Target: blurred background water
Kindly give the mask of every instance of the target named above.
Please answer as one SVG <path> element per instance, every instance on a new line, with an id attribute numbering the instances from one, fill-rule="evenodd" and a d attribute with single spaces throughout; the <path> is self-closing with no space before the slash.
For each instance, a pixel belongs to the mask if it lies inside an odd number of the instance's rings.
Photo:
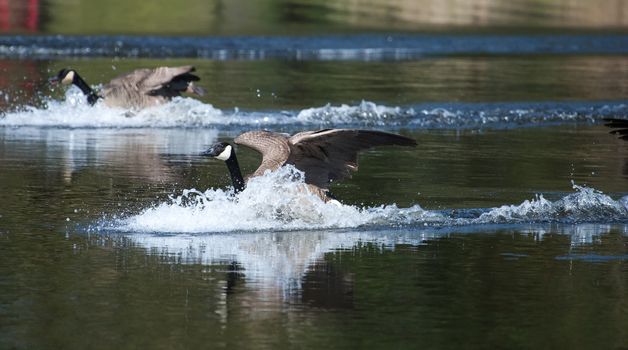
<path id="1" fill-rule="evenodd" d="M 628 143 L 610 135 L 601 118 L 628 118 L 628 4 L 621 0 L 410 1 L 350 0 L 166 1 L 0 0 L 0 349 L 41 348 L 90 349 L 129 348 L 518 348 L 625 349 L 628 343 Z M 401 133 L 418 141 L 417 149 L 385 148 L 364 152 L 356 176 L 331 187 L 345 205 L 332 208 L 300 198 L 294 202 L 277 196 L 296 184 L 272 174 L 233 201 L 225 165 L 196 155 L 217 140 L 229 141 L 242 131 L 263 128 L 292 133 L 322 127 L 372 128 Z M 94 87 L 135 68 L 194 64 L 208 93 L 200 99 L 179 98 L 164 106 L 139 112 L 87 105 L 78 89 L 50 88 L 46 80 L 63 67 L 73 67 Z M 240 163 L 247 174 L 259 165 L 259 155 L 240 146 Z"/>
<path id="2" fill-rule="evenodd" d="M 341 0 L 332 2 L 319 0 L 262 0 L 253 2 L 240 0 L 191 0 L 184 3 L 162 0 L 147 2 L 115 0 L 107 2 L 92 0 L 32 0 L 18 1 L 4 0 L 0 5 L 0 27 L 4 32 L 94 35 L 100 34 L 217 35 L 260 35 L 315 34 L 370 31 L 430 31 L 491 32 L 509 30 L 526 33 L 548 30 L 570 30 L 581 31 L 592 30 L 623 31 L 628 23 L 628 10 L 623 0 L 555 0 L 551 1 L 535 0 L 482 0 L 474 1 L 452 0 L 444 2 L 433 0 Z"/>

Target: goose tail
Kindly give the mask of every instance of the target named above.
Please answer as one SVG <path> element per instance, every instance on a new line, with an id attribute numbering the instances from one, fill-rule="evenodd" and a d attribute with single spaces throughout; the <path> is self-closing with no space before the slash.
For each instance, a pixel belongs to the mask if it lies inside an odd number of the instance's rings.
<path id="1" fill-rule="evenodd" d="M 200 96 L 204 96 L 206 92 L 207 91 L 203 88 L 194 84 L 193 82 L 190 82 L 187 87 L 186 92 Z"/>

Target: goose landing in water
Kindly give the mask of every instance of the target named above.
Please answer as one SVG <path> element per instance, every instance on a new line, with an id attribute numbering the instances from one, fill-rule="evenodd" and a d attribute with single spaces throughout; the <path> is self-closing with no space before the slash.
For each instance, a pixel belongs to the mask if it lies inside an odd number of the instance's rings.
<path id="1" fill-rule="evenodd" d="M 180 96 L 183 91 L 201 96 L 206 92 L 202 88 L 195 86 L 194 82 L 201 79 L 197 76 L 191 73 L 196 69 L 192 66 L 182 66 L 180 67 L 161 67 L 149 69 L 138 69 L 129 73 L 116 77 L 103 87 L 98 93 L 89 86 L 75 70 L 69 69 L 63 69 L 55 76 L 49 79 L 51 84 L 60 83 L 66 85 L 75 84 L 87 96 L 87 100 L 90 105 L 94 105 L 100 97 L 108 107 L 119 107 L 131 109 L 140 109 L 165 103 L 174 97 Z"/>
<path id="2" fill-rule="evenodd" d="M 234 139 L 235 143 L 249 147 L 262 154 L 262 161 L 258 169 L 247 178 L 263 175 L 268 170 L 273 171 L 289 163 L 305 173 L 305 182 L 309 190 L 326 202 L 335 199 L 327 192 L 331 181 L 338 181 L 350 176 L 352 171 L 357 171 L 358 167 L 357 158 L 358 152 L 372 147 L 388 145 L 416 146 L 415 140 L 399 135 L 378 131 L 347 129 L 323 129 L 325 130 L 300 132 L 292 136 L 268 131 L 253 131 L 244 133 Z M 246 184 L 241 172 L 233 146 L 225 141 L 215 144 L 201 155 L 217 158 L 225 162 L 229 170 L 235 192 L 237 193 L 243 190 Z"/>

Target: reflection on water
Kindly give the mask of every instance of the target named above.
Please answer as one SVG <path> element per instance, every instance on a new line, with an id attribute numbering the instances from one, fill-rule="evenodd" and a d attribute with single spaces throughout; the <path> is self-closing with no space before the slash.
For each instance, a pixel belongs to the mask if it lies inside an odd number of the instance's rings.
<path id="1" fill-rule="evenodd" d="M 40 13 L 41 5 L 39 0 L 19 1 L 9 0 L 0 1 L 0 31 L 5 32 L 20 31 L 24 30 L 30 32 L 36 32 L 40 30 L 40 22 L 42 18 Z"/>
<path id="2" fill-rule="evenodd" d="M 44 79 L 41 64 L 35 61 L 30 61 L 4 60 L 0 59 L 0 89 L 0 113 L 13 109 L 18 105 L 22 105 L 25 103 L 35 103 L 41 100 L 42 91 L 47 91 L 47 85 Z"/>
<path id="3" fill-rule="evenodd" d="M 368 337 L 369 342 L 395 348 L 411 342 L 426 347 L 457 347 L 463 339 L 469 347 L 482 348 L 488 343 L 498 345 L 510 339 L 514 327 L 531 335 L 517 340 L 518 345 L 525 348 L 565 344 L 564 338 L 575 348 L 617 347 L 625 341 L 626 318 L 623 310 L 626 300 L 625 244 L 628 238 L 620 226 L 591 225 L 587 229 L 593 236 L 589 244 L 575 244 L 571 226 L 550 226 L 522 228 L 476 228 L 466 231 L 422 232 L 391 229 L 357 232 L 303 232 L 185 236 L 128 234 L 87 236 L 73 231 L 63 235 L 14 235 L 0 246 L 1 259 L 22 262 L 14 265 L 0 264 L 3 277 L 1 347 L 28 347 L 95 348 L 128 347 L 129 342 L 152 348 L 216 344 L 217 348 L 248 347 L 252 344 L 270 348 L 319 347 L 351 348 Z M 77 338 L 76 331 L 90 336 Z M 43 327 L 54 332 L 40 333 Z"/>
<path id="4" fill-rule="evenodd" d="M 229 181 L 224 164 L 192 156 L 217 139 L 226 140 L 232 135 L 204 128 L 29 128 L 4 126 L 0 132 L 0 348 L 207 348 L 249 348 L 253 345 L 268 348 L 355 348 L 357 343 L 399 349 L 411 343 L 428 348 L 454 348 L 463 343 L 475 348 L 512 343 L 512 335 L 524 330 L 528 336 L 516 340 L 516 345 L 525 348 L 569 345 L 573 348 L 611 348 L 626 344 L 626 246 L 628 230 L 625 223 L 528 224 L 431 228 L 390 226 L 341 230 L 205 234 L 90 231 L 95 224 L 116 216 L 134 215 L 189 188 L 225 187 Z M 622 166 L 628 148 L 600 125 L 559 125 L 555 127 L 500 130 L 401 130 L 421 142 L 418 149 L 383 149 L 364 153 L 355 177 L 336 186 L 333 192 L 348 203 L 420 205 L 436 209 L 473 208 L 519 203 L 539 192 L 556 201 L 572 190 L 570 180 L 591 185 L 616 199 L 626 195 Z M 259 164 L 258 155 L 240 148 L 240 160 L 246 174 Z M 238 221 L 240 216 L 225 214 L 225 220 Z"/>
<path id="5" fill-rule="evenodd" d="M 190 130 L 177 129 L 137 130 L 132 129 L 122 130 L 111 129 L 107 130 L 63 130 L 29 128 L 3 129 L 0 138 L 6 142 L 17 139 L 23 145 L 22 152 L 36 152 L 43 149 L 46 153 L 47 162 L 61 168 L 63 179 L 69 183 L 83 171 L 93 167 L 114 167 L 129 176 L 135 176 L 149 183 L 160 183 L 175 182 L 176 178 L 162 155 L 167 154 L 177 154 L 184 160 L 188 157 L 197 155 L 202 149 L 215 142 L 218 134 L 216 130 L 208 129 L 202 132 L 194 132 Z M 22 164 L 7 164 L 5 169 L 18 169 Z M 31 156 L 17 152 L 14 159 Z"/>
<path id="6" fill-rule="evenodd" d="M 560 126 L 552 128 L 528 128 L 505 131 L 490 131 L 419 130 L 406 134 L 418 140 L 420 146 L 415 149 L 389 148 L 367 152 L 361 156 L 360 169 L 353 178 L 334 186 L 334 193 L 348 204 L 374 206 L 393 203 L 405 208 L 418 203 L 429 209 L 466 208 L 486 208 L 508 204 L 516 204 L 542 193 L 548 200 L 555 201 L 574 191 L 570 181 L 597 189 L 617 200 L 625 194 L 623 166 L 628 155 L 624 143 L 609 134 L 603 126 Z M 120 201 L 119 194 L 128 191 L 134 195 L 124 200 L 145 208 L 157 198 L 149 192 L 179 196 L 184 189 L 196 188 L 202 191 L 210 187 L 224 187 L 230 183 L 223 163 L 193 156 L 217 140 L 231 140 L 234 133 L 219 134 L 215 129 L 91 129 L 20 128 L 2 127 L 0 131 L 0 160 L 3 165 L 0 184 L 7 193 L 16 193 L 16 201 L 3 203 L 8 206 L 19 203 L 25 197 L 18 195 L 25 186 L 41 187 L 41 181 L 52 181 L 56 186 L 47 185 L 44 193 L 75 197 L 95 206 L 94 212 L 116 212 L 115 208 L 103 207 L 109 200 Z M 259 164 L 259 155 L 244 147 L 239 147 L 239 160 L 245 174 L 252 172 Z M 88 194 L 91 187 L 107 189 L 113 196 L 81 198 Z M 77 187 L 78 195 L 64 189 L 57 179 Z M 119 191 L 111 186 L 121 186 Z"/>
<path id="7" fill-rule="evenodd" d="M 354 1 L 344 0 L 332 2 L 323 1 L 281 0 L 282 5 L 281 12 L 287 21 L 323 21 L 333 23 L 348 23 L 359 28 L 386 28 L 407 29 L 426 28 L 437 26 L 513 27 L 620 27 L 628 25 L 628 11 L 620 0 L 607 0 L 595 2 L 583 0 L 563 0 L 548 2 L 525 0 L 506 1 L 502 0 L 469 1 L 459 0 L 450 1 L 424 0 L 410 0 L 376 1 L 360 0 Z"/>
<path id="8" fill-rule="evenodd" d="M 6 32 L 78 33 L 82 34 L 107 33 L 220 34 L 283 34 L 288 27 L 292 33 L 318 33 L 322 31 L 375 30 L 420 30 L 465 27 L 488 28 L 624 28 L 628 23 L 628 10 L 621 0 L 588 1 L 584 0 L 562 0 L 547 2 L 531 0 L 488 0 L 471 2 L 458 0 L 444 2 L 436 0 L 352 0 L 327 1 L 283 0 L 262 0 L 253 2 L 238 0 L 186 1 L 185 5 L 165 0 L 157 0 L 149 2 L 118 0 L 103 2 L 92 0 L 71 1 L 67 0 L 4 0 L 0 5 L 0 29 Z"/>
<path id="9" fill-rule="evenodd" d="M 394 242 L 386 239 L 386 235 L 374 239 L 377 235 L 367 233 L 299 232 L 265 232 L 263 233 L 246 233 L 206 235 L 170 235 L 126 234 L 122 236 L 128 238 L 135 244 L 146 249 L 149 253 L 173 257 L 177 263 L 213 265 L 220 264 L 236 264 L 247 282 L 255 284 L 257 289 L 278 291 L 277 295 L 286 297 L 300 293 L 302 280 L 306 273 L 314 264 L 322 259 L 325 253 L 341 249 L 351 250 L 358 241 L 362 239 L 377 241 L 381 240 L 383 245 Z"/>
<path id="10" fill-rule="evenodd" d="M 330 37 L 314 42 L 316 59 L 338 59 L 342 61 L 293 60 L 231 61 L 229 55 L 212 60 L 123 59 L 114 51 L 125 44 L 113 42 L 105 58 L 90 60 L 11 60 L 35 53 L 11 46 L 0 64 L 0 251 L 0 348 L 110 349 L 115 348 L 407 348 L 460 348 L 623 348 L 628 342 L 626 252 L 628 229 L 625 216 L 628 148 L 594 121 L 603 116 L 625 116 L 628 72 L 622 36 L 523 39 L 455 36 L 454 52 L 443 38 L 410 36 L 405 38 L 447 55 L 479 47 L 491 56 L 432 58 L 410 55 L 391 62 L 379 51 L 324 51 Z M 238 232 L 189 234 L 172 231 L 188 223 L 184 215 L 155 218 L 173 220 L 163 233 L 108 229 L 105 224 L 134 218 L 179 198 L 188 189 L 225 188 L 230 183 L 224 164 L 193 155 L 217 140 L 229 140 L 241 130 L 269 125 L 285 131 L 331 126 L 385 127 L 419 140 L 418 149 L 379 149 L 363 153 L 358 174 L 332 188 L 343 202 L 357 207 L 426 208 L 433 216 L 466 219 L 500 205 L 489 225 L 429 227 L 420 222 L 403 227 L 409 211 L 395 210 L 378 226 L 325 230 Z M 503 27 L 622 29 L 626 26 L 626 8 L 621 1 L 560 0 L 552 3 L 529 0 L 468 2 L 404 1 L 302 1 L 298 0 L 224 1 L 153 2 L 73 0 L 0 1 L 0 27 L 4 33 L 80 33 L 78 49 L 92 50 L 80 41 L 99 42 L 92 34 L 301 34 L 362 29 L 445 29 L 477 27 L 491 32 Z M 157 111 L 132 116 L 124 111 L 85 108 L 73 92 L 48 90 L 46 78 L 66 65 L 76 68 L 94 85 L 137 67 L 194 63 L 209 93 L 202 101 L 181 99 Z M 534 220 L 555 209 L 576 217 L 571 224 Z M 238 150 L 245 174 L 259 165 L 259 155 L 242 148 Z M 233 198 L 220 208 L 224 222 L 242 223 Z M 549 41 L 552 52 L 599 54 L 588 56 L 540 56 Z M 299 39 L 272 38 L 253 43 L 297 43 Z M 32 43 L 42 38 L 26 35 L 8 39 Z M 587 189 L 574 193 L 572 181 L 604 192 Z M 245 49 L 238 58 L 265 59 Z M 67 40 L 42 39 L 48 44 L 68 45 Z M 534 57 L 494 55 L 533 52 Z M 368 48 L 371 35 L 355 45 Z M 263 212 L 281 220 L 283 211 Z M 169 56 L 175 45 L 163 50 L 159 57 Z M 354 36 L 330 43 L 342 46 Z M 142 43 L 146 37 L 122 38 Z M 248 48 L 247 37 L 235 40 Z M 509 218 L 521 211 L 529 216 Z"/>
<path id="11" fill-rule="evenodd" d="M 50 95 L 55 99 L 63 99 L 65 89 L 51 90 L 46 80 L 61 68 L 71 67 L 80 72 L 87 82 L 95 86 L 108 81 L 121 73 L 142 67 L 194 64 L 201 79 L 199 84 L 209 91 L 200 100 L 233 115 L 234 108 L 257 111 L 308 108 L 344 104 L 357 105 L 363 100 L 391 106 L 408 106 L 428 102 L 552 101 L 597 100 L 624 100 L 628 94 L 628 60 L 621 56 L 561 56 L 557 57 L 493 57 L 427 58 L 416 61 L 392 62 L 310 62 L 274 61 L 244 62 L 233 61 L 221 62 L 194 59 L 178 60 L 138 59 L 128 60 L 109 59 L 41 61 L 17 60 L 0 60 L 0 69 L 4 74 L 0 75 L 0 111 L 23 109 L 25 105 L 42 106 L 44 97 Z"/>
<path id="12" fill-rule="evenodd" d="M 311 232 L 276 232 L 190 235 L 182 234 L 163 234 L 131 233 L 110 236 L 114 240 L 128 239 L 135 244 L 147 250 L 148 254 L 160 255 L 177 264 L 226 265 L 236 266 L 246 282 L 255 285 L 255 289 L 275 291 L 274 295 L 282 296 L 286 298 L 301 294 L 302 284 L 307 274 L 317 268 L 316 264 L 324 260 L 325 254 L 336 252 L 350 252 L 359 250 L 361 246 L 368 244 L 383 250 L 392 250 L 401 245 L 419 246 L 443 237 L 450 237 L 453 233 L 460 234 L 460 228 L 418 231 L 360 231 L 338 232 L 315 231 Z M 573 246 L 592 244 L 601 244 L 604 236 L 619 231 L 628 240 L 628 229 L 625 225 L 595 224 L 583 224 L 579 225 L 531 225 L 519 231 L 542 241 L 544 236 L 557 234 L 564 235 L 570 239 Z M 478 230 L 487 233 L 497 229 L 473 227 L 467 229 L 470 234 Z M 610 255 L 609 259 L 613 258 L 628 259 L 627 255 Z M 560 255 L 559 259 L 567 259 Z"/>

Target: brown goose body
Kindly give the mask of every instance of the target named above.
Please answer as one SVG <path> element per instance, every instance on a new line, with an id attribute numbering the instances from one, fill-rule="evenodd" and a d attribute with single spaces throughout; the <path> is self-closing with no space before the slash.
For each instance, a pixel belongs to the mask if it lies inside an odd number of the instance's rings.
<path id="1" fill-rule="evenodd" d="M 136 108 L 145 108 L 165 103 L 169 101 L 174 97 L 180 96 L 182 92 L 186 92 L 199 95 L 203 95 L 204 91 L 200 88 L 194 85 L 194 81 L 198 81 L 200 79 L 191 73 L 196 69 L 192 66 L 183 66 L 181 67 L 161 67 L 150 69 L 138 69 L 113 79 L 108 84 L 104 85 L 100 93 L 106 105 L 113 107 Z"/>
<path id="2" fill-rule="evenodd" d="M 236 144 L 247 146 L 261 153 L 262 161 L 260 165 L 247 179 L 262 175 L 267 171 L 272 171 L 289 164 L 304 172 L 306 185 L 310 191 L 325 201 L 334 199 L 328 195 L 329 184 L 350 177 L 351 173 L 358 170 L 358 155 L 359 151 L 378 146 L 392 145 L 409 146 L 416 146 L 416 141 L 404 136 L 379 131 L 350 129 L 322 129 L 324 130 L 300 132 L 292 136 L 285 134 L 267 131 L 253 131 L 244 133 L 234 139 Z M 226 161 L 234 182 L 234 187 L 238 188 L 238 176 L 243 189 L 244 181 L 239 173 L 239 167 L 235 158 L 235 153 L 229 144 L 223 143 L 217 148 L 215 146 L 203 154 L 212 156 Z"/>
<path id="3" fill-rule="evenodd" d="M 192 73 L 196 69 L 192 66 L 182 66 L 178 67 L 165 67 L 138 69 L 115 78 L 103 86 L 101 90 L 96 93 L 74 70 L 62 69 L 57 76 L 52 78 L 51 82 L 60 82 L 66 84 L 76 84 L 88 98 L 88 102 L 93 105 L 98 99 L 102 99 L 105 104 L 110 107 L 120 107 L 130 109 L 141 109 L 165 103 L 184 92 L 195 94 L 200 96 L 204 95 L 204 90 L 193 83 L 201 79 Z"/>

